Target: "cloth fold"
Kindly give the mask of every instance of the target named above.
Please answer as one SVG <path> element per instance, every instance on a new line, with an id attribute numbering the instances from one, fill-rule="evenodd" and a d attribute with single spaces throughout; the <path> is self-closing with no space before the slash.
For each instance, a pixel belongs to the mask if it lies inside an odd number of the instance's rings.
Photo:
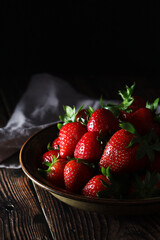
<path id="1" fill-rule="evenodd" d="M 51 124 L 55 123 L 59 121 L 59 115 L 64 113 L 63 109 L 63 105 L 75 106 L 77 110 L 81 105 L 91 106 L 95 109 L 100 106 L 99 99 L 89 99 L 85 96 L 79 93 L 71 86 L 64 80 L 54 76 L 45 73 L 41 74 L 34 75 L 31 79 L 27 89 L 23 96 L 20 100 L 7 124 L 4 128 L 0 128 L 0 168 L 19 168 L 20 166 L 19 161 L 15 162 L 12 160 L 9 161 L 8 158 L 18 151 L 19 151 L 24 142 L 33 134 L 37 131 Z"/>

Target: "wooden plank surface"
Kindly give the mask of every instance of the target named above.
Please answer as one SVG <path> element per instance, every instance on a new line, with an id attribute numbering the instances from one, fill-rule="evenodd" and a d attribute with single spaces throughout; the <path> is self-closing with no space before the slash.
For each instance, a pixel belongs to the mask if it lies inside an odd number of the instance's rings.
<path id="1" fill-rule="evenodd" d="M 28 239 L 52 239 L 49 229 L 44 216 L 42 212 L 32 184 L 28 178 L 24 174 L 21 169 L 0 169 L 0 181 L 1 185 L 0 190 L 0 240 L 8 240 L 13 239 L 17 240 Z"/>
<path id="2" fill-rule="evenodd" d="M 69 206 L 63 203 L 58 200 L 45 190 L 35 185 L 36 192 L 40 203 L 47 220 L 49 226 L 54 237 L 59 240 L 88 240 L 92 239 L 97 240 L 145 240 L 156 240 L 160 239 L 160 215 L 134 216 L 108 216 L 103 214 L 99 214 L 95 212 L 84 211 Z"/>

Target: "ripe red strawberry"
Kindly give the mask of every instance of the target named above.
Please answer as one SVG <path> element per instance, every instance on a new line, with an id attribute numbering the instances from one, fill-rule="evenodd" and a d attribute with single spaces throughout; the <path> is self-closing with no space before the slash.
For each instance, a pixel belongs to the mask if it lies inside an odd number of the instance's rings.
<path id="1" fill-rule="evenodd" d="M 142 97 L 138 96 L 133 96 L 134 86 L 135 88 L 135 83 L 130 87 L 129 88 L 126 84 L 126 90 L 119 90 L 119 95 L 121 96 L 122 100 L 123 101 L 119 104 L 108 104 L 104 107 L 107 109 L 108 109 L 113 112 L 115 116 L 119 117 L 122 121 L 126 120 L 130 117 L 130 113 L 132 113 L 137 110 L 141 108 L 146 106 L 146 102 Z"/>
<path id="2" fill-rule="evenodd" d="M 133 102 L 132 103 L 128 108 L 132 110 L 133 113 L 135 111 L 146 106 L 146 100 L 143 98 L 139 96 L 133 96 Z"/>
<path id="3" fill-rule="evenodd" d="M 107 134 L 111 131 L 112 132 L 117 130 L 119 126 L 119 122 L 118 121 L 115 117 L 111 111 L 103 108 L 100 108 L 95 111 L 94 111 L 89 120 L 87 126 L 88 131 L 94 131 L 101 132 L 101 134 Z"/>
<path id="4" fill-rule="evenodd" d="M 89 180 L 93 175 L 94 171 L 92 168 L 82 162 L 80 162 L 77 160 L 70 160 L 66 165 L 64 169 L 64 177 L 65 185 L 66 189 L 72 192 L 77 193 L 81 192 L 81 191 L 84 186 Z"/>
<path id="5" fill-rule="evenodd" d="M 103 184 L 101 180 L 102 180 L 108 184 L 110 184 L 110 183 L 109 179 L 105 176 L 101 174 L 97 175 L 96 175 L 90 179 L 84 187 L 82 191 L 82 193 L 83 195 L 91 198 L 96 197 L 98 193 L 104 190 L 106 190 L 106 188 Z"/>
<path id="6" fill-rule="evenodd" d="M 110 139 L 107 144 L 104 151 L 99 163 L 100 168 L 104 167 L 105 169 L 110 166 L 110 170 L 115 173 L 126 173 L 136 171 L 141 169 L 145 167 L 146 165 L 146 158 L 144 157 L 141 159 L 137 159 L 136 156 L 139 146 L 139 144 L 133 144 L 132 146 L 128 147 L 131 142 L 135 137 L 135 135 L 123 129 L 122 129 L 118 131 L 110 138 Z"/>
<path id="7" fill-rule="evenodd" d="M 152 111 L 150 109 L 143 107 L 145 108 L 141 108 L 136 111 L 132 113 L 130 113 L 131 115 L 129 119 L 128 118 L 128 122 L 130 122 L 140 134 L 144 134 L 148 132 L 152 127 L 153 121 L 153 119 L 154 121 Z"/>
<path id="8" fill-rule="evenodd" d="M 79 122 L 70 122 L 72 123 L 68 123 L 62 126 L 59 133 L 59 141 L 60 153 L 60 157 L 63 158 L 71 157 L 74 155 L 74 151 L 77 144 L 80 139 L 83 135 L 83 134 L 87 132 L 87 128 Z"/>
<path id="9" fill-rule="evenodd" d="M 52 163 L 53 156 L 54 157 L 58 158 L 57 157 L 59 156 L 59 150 L 51 150 L 46 152 L 42 155 L 42 159 L 41 162 L 43 163 L 44 162 L 48 162 Z"/>
<path id="10" fill-rule="evenodd" d="M 59 159 L 61 158 L 57 159 L 52 163 L 51 164 L 49 168 L 49 170 L 47 170 L 47 174 L 46 177 L 49 181 L 51 183 L 57 186 L 64 187 L 64 168 L 67 163 L 67 160 L 65 159 Z"/>
<path id="11" fill-rule="evenodd" d="M 87 109 L 83 109 L 79 111 L 76 116 L 76 121 L 78 122 L 82 122 L 87 123 L 88 121 L 88 119 L 89 113 Z"/>
<path id="12" fill-rule="evenodd" d="M 52 143 L 53 150 L 54 148 L 56 150 L 57 149 L 58 151 L 59 147 L 59 137 L 57 137 Z"/>
<path id="13" fill-rule="evenodd" d="M 83 159 L 89 162 L 97 162 L 101 158 L 102 152 L 102 146 L 100 140 L 98 139 L 100 136 L 98 132 L 88 132 L 84 134 L 77 144 L 74 153 L 74 157 L 77 158 Z"/>

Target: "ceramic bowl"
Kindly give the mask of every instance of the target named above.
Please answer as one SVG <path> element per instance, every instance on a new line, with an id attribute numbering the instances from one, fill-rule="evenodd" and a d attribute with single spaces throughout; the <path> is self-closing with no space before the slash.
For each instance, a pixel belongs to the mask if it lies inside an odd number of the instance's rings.
<path id="1" fill-rule="evenodd" d="M 47 144 L 56 138 L 58 133 L 57 125 L 54 124 L 44 129 L 39 131 L 28 139 L 23 145 L 20 151 L 19 159 L 23 171 L 33 182 L 37 184 L 44 189 L 48 191 L 55 197 L 61 201 L 71 206 L 79 209 L 112 215 L 140 215 L 156 213 L 160 212 L 160 197 L 140 200 L 127 200 L 105 199 L 98 198 L 92 199 L 78 194 L 74 194 L 56 186 L 51 185 L 48 181 L 41 176 L 37 170 L 42 155 L 46 150 Z"/>

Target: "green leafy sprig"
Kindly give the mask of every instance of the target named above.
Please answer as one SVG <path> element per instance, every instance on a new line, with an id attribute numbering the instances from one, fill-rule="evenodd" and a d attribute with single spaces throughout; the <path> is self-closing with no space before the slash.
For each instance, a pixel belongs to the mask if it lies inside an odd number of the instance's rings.
<path id="1" fill-rule="evenodd" d="M 133 110 L 129 109 L 129 106 L 133 103 L 134 99 L 132 95 L 133 95 L 133 92 L 135 87 L 135 83 L 129 87 L 126 85 L 126 90 L 119 90 L 118 94 L 121 96 L 122 100 L 123 101 L 119 104 L 114 104 L 110 103 L 105 105 L 104 108 L 110 110 L 116 117 L 120 117 L 119 116 L 121 112 L 121 111 L 130 112 Z M 102 98 L 101 100 L 101 106 L 102 104 Z"/>
<path id="2" fill-rule="evenodd" d="M 133 191 L 131 193 L 132 198 L 134 197 L 143 199 L 145 198 L 156 197 L 160 195 L 160 173 L 154 172 L 152 172 L 146 171 L 143 178 L 143 175 L 137 175 L 139 174 L 134 175 L 133 179 L 132 180 Z"/>
<path id="3" fill-rule="evenodd" d="M 66 105 L 67 106 L 63 106 L 64 112 L 65 112 L 64 115 L 60 115 L 59 118 L 61 122 L 57 124 L 58 129 L 60 130 L 62 126 L 68 123 L 72 122 L 76 122 L 76 118 L 79 113 L 83 108 L 84 110 L 84 105 L 82 105 L 76 112 L 76 110 L 75 106 L 71 107 Z M 87 121 L 82 117 L 84 116 L 80 116 L 79 121 L 80 122 L 82 123 L 80 124 L 87 125 L 87 123 L 90 117 L 94 111 L 94 110 L 90 105 L 87 110 L 86 108 L 85 114 L 86 112 L 87 117 Z"/>

